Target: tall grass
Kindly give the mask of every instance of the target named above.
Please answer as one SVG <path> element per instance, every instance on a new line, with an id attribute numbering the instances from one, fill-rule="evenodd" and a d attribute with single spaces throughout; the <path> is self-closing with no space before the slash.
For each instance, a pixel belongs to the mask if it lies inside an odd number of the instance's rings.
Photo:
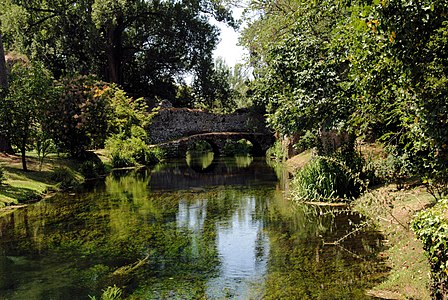
<path id="1" fill-rule="evenodd" d="M 292 181 L 291 188 L 291 195 L 294 200 L 302 202 L 340 202 L 351 201 L 357 197 L 366 189 L 367 183 L 362 179 L 362 169 L 363 165 L 360 156 L 356 157 L 352 156 L 349 160 L 350 165 L 340 157 L 330 157 L 318 156 L 313 159 L 296 173 Z"/>

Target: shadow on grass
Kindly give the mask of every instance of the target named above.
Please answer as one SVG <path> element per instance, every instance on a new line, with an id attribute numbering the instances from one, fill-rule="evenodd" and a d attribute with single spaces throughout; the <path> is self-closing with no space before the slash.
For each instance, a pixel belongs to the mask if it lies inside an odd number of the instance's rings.
<path id="1" fill-rule="evenodd" d="M 51 173 L 52 175 L 53 171 L 28 171 L 26 172 L 20 169 L 15 168 L 11 167 L 4 167 L 5 170 L 9 173 L 11 177 L 18 178 L 23 178 L 23 180 L 40 182 L 49 185 L 54 185 L 55 183 L 51 178 Z"/>
<path id="2" fill-rule="evenodd" d="M 9 198 L 15 199 L 19 202 L 17 203 L 8 203 L 11 204 L 22 204 L 35 202 L 41 199 L 42 195 L 31 189 L 20 187 L 15 187 L 7 184 L 3 184 L 1 185 L 0 186 L 0 194 Z"/>

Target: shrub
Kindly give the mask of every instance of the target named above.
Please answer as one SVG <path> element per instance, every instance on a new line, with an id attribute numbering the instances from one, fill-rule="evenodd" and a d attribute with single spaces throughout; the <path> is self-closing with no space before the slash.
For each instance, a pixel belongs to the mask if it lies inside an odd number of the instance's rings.
<path id="1" fill-rule="evenodd" d="M 213 151 L 213 149 L 211 145 L 206 141 L 200 140 L 202 141 L 197 141 L 193 143 L 188 146 L 188 151 L 199 152 L 204 152 Z"/>
<path id="2" fill-rule="evenodd" d="M 158 163 L 163 157 L 163 153 L 159 148 L 153 149 L 149 149 L 148 145 L 140 138 L 137 137 L 125 138 L 121 135 L 114 135 L 106 141 L 106 148 L 110 154 L 112 165 L 114 168 L 129 167 L 134 166 L 138 164 L 148 165 Z"/>
<path id="3" fill-rule="evenodd" d="M 102 175 L 106 173 L 105 165 L 104 164 L 101 160 L 97 160 L 93 161 L 94 160 L 90 160 L 83 162 L 80 167 L 79 172 L 87 179 L 97 178 Z"/>
<path id="4" fill-rule="evenodd" d="M 67 190 L 65 189 L 73 188 L 79 186 L 82 182 L 82 178 L 70 169 L 66 167 L 58 167 L 53 170 L 53 172 L 50 177 L 53 181 L 57 182 L 60 189 Z"/>
<path id="5" fill-rule="evenodd" d="M 231 140 L 226 140 L 226 144 L 224 146 L 223 151 L 226 156 L 231 156 L 245 154 L 249 154 L 252 152 L 253 146 L 251 142 L 244 139 L 241 139 L 237 141 Z"/>
<path id="6" fill-rule="evenodd" d="M 269 148 L 266 152 L 266 157 L 272 160 L 279 161 L 283 161 L 286 157 L 286 153 L 284 153 L 282 146 L 282 144 L 280 140 L 276 140 L 273 146 Z"/>
<path id="7" fill-rule="evenodd" d="M 112 99 L 117 88 L 113 85 L 100 81 L 93 76 L 76 76 L 63 78 L 56 83 L 57 96 L 51 98 L 47 105 L 46 114 L 49 121 L 45 131 L 50 133 L 56 144 L 62 149 L 67 151 L 75 157 L 82 156 L 86 149 L 93 147 L 102 147 L 109 131 L 109 125 L 114 116 L 113 109 L 111 105 Z"/>
<path id="8" fill-rule="evenodd" d="M 311 161 L 296 173 L 292 181 L 292 189 L 291 194 L 294 200 L 301 201 L 323 201 L 328 202 L 352 200 L 360 195 L 366 184 L 362 179 L 362 165 L 360 156 L 354 157 L 347 161 L 342 160 L 343 155 L 339 153 L 339 157 L 317 157 Z"/>
<path id="9" fill-rule="evenodd" d="M 429 260 L 431 269 L 432 289 L 432 299 L 446 299 L 444 298 L 448 293 L 448 214 L 446 213 L 448 210 L 448 199 L 443 199 L 432 208 L 418 213 L 412 224 L 412 228 L 415 232 L 417 236 L 423 243 L 423 247 Z"/>
<path id="10" fill-rule="evenodd" d="M 300 152 L 302 152 L 306 150 L 311 149 L 318 146 L 318 138 L 316 134 L 308 130 L 302 135 L 298 141 L 294 146 L 294 148 Z"/>

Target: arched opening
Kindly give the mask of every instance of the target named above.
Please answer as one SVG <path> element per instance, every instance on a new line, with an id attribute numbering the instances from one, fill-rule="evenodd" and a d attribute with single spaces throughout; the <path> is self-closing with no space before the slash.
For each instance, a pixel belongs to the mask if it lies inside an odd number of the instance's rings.
<path id="1" fill-rule="evenodd" d="M 252 144 L 252 152 L 251 154 L 256 157 L 260 157 L 265 155 L 266 154 L 259 142 L 256 138 L 248 138 L 248 142 L 249 140 Z"/>

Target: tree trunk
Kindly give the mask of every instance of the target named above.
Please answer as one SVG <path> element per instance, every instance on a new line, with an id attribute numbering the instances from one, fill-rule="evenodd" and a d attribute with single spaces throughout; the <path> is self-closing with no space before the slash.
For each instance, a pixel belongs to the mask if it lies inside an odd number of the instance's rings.
<path id="1" fill-rule="evenodd" d="M 24 171 L 28 171 L 27 167 L 26 156 L 26 150 L 27 138 L 25 137 L 23 137 L 22 141 L 21 150 L 22 167 Z"/>
<path id="2" fill-rule="evenodd" d="M 24 171 L 28 171 L 27 167 L 26 156 L 26 152 L 24 148 L 21 151 L 22 167 Z"/>
<path id="3" fill-rule="evenodd" d="M 4 135 L 0 134 L 0 152 L 12 154 L 15 152 L 13 150 L 10 142 Z"/>
<path id="4" fill-rule="evenodd" d="M 109 81 L 117 84 L 122 85 L 123 81 L 122 70 L 122 38 L 124 27 L 123 21 L 121 17 L 117 19 L 118 24 L 114 27 L 108 30 L 107 35 L 108 39 L 107 52 L 108 68 L 107 73 Z"/>
<path id="5" fill-rule="evenodd" d="M 2 34 L 0 31 L 0 88 L 4 90 L 6 90 L 8 86 L 7 70 L 6 65 L 5 56 L 2 38 Z"/>
<path id="6" fill-rule="evenodd" d="M 0 31 L 0 101 L 3 95 L 4 96 L 8 87 L 8 77 L 5 58 L 3 43 L 2 38 L 2 34 Z M 11 144 L 9 140 L 5 135 L 0 133 L 0 152 L 13 153 L 13 150 Z M 0 126 L 1 128 L 1 123 Z"/>

